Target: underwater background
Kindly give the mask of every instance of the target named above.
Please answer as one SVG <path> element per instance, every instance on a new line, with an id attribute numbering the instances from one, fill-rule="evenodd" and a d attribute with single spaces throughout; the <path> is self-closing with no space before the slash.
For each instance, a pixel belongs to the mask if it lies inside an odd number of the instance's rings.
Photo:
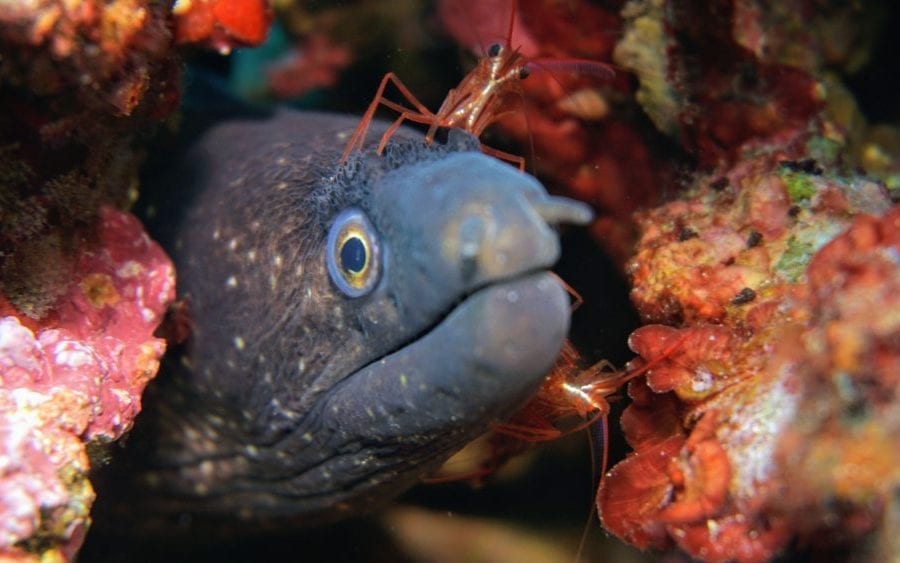
<path id="1" fill-rule="evenodd" d="M 900 554 L 900 256 L 900 148 L 896 6 L 889 2 L 714 0 L 327 1 L 261 0 L 45 0 L 0 3 L 0 539 L 0 554 L 12 560 L 246 560 L 250 559 L 398 561 L 889 561 Z M 518 156 L 549 192 L 588 203 L 596 215 L 589 227 L 560 226 L 561 258 L 553 271 L 580 296 L 569 334 L 574 356 L 560 358 L 545 386 L 506 423 L 519 431 L 498 429 L 444 467 L 449 482 L 418 484 L 378 511 L 319 528 L 225 527 L 222 535 L 145 535 L 111 527 L 90 510 L 104 495 L 103 468 L 114 466 L 165 352 L 186 338 L 176 302 L 177 271 L 149 225 L 172 222 L 155 214 L 152 171 L 165 168 L 216 122 L 281 106 L 363 116 L 384 74 L 391 71 L 433 113 L 496 43 L 521 55 L 528 72 L 494 111 L 497 120 L 479 138 L 483 146 Z M 409 106 L 396 89 L 386 97 Z M 606 475 L 597 491 L 607 446 Z"/>

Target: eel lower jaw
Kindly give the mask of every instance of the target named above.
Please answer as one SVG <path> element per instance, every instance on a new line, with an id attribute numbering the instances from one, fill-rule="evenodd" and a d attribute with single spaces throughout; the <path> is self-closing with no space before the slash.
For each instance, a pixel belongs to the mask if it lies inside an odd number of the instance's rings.
<path id="1" fill-rule="evenodd" d="M 550 271 L 538 271 L 487 285 L 469 295 L 428 332 L 408 345 L 368 365 L 342 381 L 328 396 L 326 407 L 342 421 L 337 431 L 345 443 L 371 445 L 380 451 L 400 451 L 410 459 L 384 461 L 393 465 L 398 461 L 403 465 L 440 460 L 485 430 L 489 422 L 509 415 L 536 391 L 555 359 L 567 333 L 570 313 L 568 295 Z"/>

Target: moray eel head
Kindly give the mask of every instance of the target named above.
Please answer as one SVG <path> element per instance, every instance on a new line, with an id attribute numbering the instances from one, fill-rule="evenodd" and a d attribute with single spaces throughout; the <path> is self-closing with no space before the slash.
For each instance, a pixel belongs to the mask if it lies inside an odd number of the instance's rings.
<path id="1" fill-rule="evenodd" d="M 172 375 L 153 388 L 145 424 L 153 438 L 145 484 L 153 486 L 155 501 L 179 511 L 231 513 L 246 517 L 286 516 L 321 521 L 377 506 L 416 482 L 495 421 L 512 414 L 538 388 L 561 347 L 569 324 L 569 299 L 549 270 L 561 252 L 555 224 L 589 222 L 591 212 L 581 204 L 549 195 L 535 179 L 478 152 L 477 139 L 454 131 L 445 145 L 426 146 L 418 136 L 392 143 L 383 157 L 361 154 L 339 169 L 337 163 L 343 137 L 356 123 L 333 116 L 281 112 L 274 120 L 227 123 L 212 130 L 191 150 L 177 176 L 201 186 L 171 245 L 180 273 L 180 291 L 189 303 L 194 331 L 181 356 L 169 362 Z"/>

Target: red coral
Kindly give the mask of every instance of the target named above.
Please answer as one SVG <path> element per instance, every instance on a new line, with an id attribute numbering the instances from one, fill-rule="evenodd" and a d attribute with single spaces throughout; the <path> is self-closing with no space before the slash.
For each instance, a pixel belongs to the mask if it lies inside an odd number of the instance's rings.
<path id="1" fill-rule="evenodd" d="M 881 507 L 900 481 L 900 462 L 888 437 L 897 433 L 900 353 L 896 336 L 900 331 L 900 264 L 900 208 L 888 209 L 884 192 L 859 189 L 855 182 L 785 168 L 767 156 L 740 163 L 720 177 L 727 180 L 701 180 L 679 200 L 639 215 L 644 236 L 629 269 L 634 278 L 633 296 L 644 318 L 685 322 L 682 328 L 651 325 L 635 330 L 628 343 L 641 356 L 631 366 L 647 366 L 646 383 L 632 382 L 628 392 L 634 400 L 622 416 L 622 427 L 635 452 L 610 471 L 598 496 L 598 508 L 605 527 L 637 545 L 661 547 L 673 542 L 690 555 L 707 561 L 764 561 L 776 556 L 793 537 L 815 543 L 857 539 L 876 524 Z M 649 465 L 645 454 L 655 454 L 666 439 L 678 448 L 666 451 L 668 462 Z M 749 291 L 727 299 L 735 287 L 726 281 L 737 278 Z M 886 211 L 883 216 L 863 214 L 852 220 L 849 213 Z"/>
<path id="2" fill-rule="evenodd" d="M 668 530 L 677 540 L 679 547 L 705 561 L 716 562 L 726 562 L 737 561 L 741 562 L 768 561 L 774 558 L 789 539 L 789 531 L 778 521 L 757 523 L 740 514 L 735 514 L 687 526 L 672 527 Z"/>
<path id="3" fill-rule="evenodd" d="M 718 421 L 717 411 L 710 411 L 705 413 L 684 444 L 683 450 L 685 458 L 673 461 L 669 468 L 670 481 L 679 490 L 672 502 L 659 511 L 657 518 L 662 522 L 673 524 L 685 524 L 716 516 L 723 507 L 732 474 L 730 464 L 724 449 L 715 437 L 715 431 Z"/>
<path id="4" fill-rule="evenodd" d="M 722 384 L 722 373 L 718 378 L 714 377 L 722 364 L 732 353 L 736 345 L 729 330 L 723 326 L 707 325 L 696 326 L 684 332 L 664 325 L 648 325 L 635 330 L 629 338 L 629 347 L 641 357 L 643 361 L 652 366 L 647 371 L 647 384 L 655 392 L 660 393 L 675 390 L 681 398 L 697 400 L 718 391 L 716 383 Z"/>
<path id="5" fill-rule="evenodd" d="M 631 544 L 641 548 L 663 548 L 670 543 L 664 523 L 654 518 L 659 512 L 670 501 L 673 487 L 667 471 L 671 459 L 683 447 L 684 439 L 680 437 L 674 436 L 635 452 L 608 472 L 598 491 L 598 503 L 602 508 L 600 515 L 604 528 Z"/>
<path id="6" fill-rule="evenodd" d="M 272 19 L 272 15 L 268 0 L 177 0 L 172 10 L 175 17 L 175 43 L 202 44 L 224 53 L 230 52 L 234 47 L 260 45 L 265 39 Z"/>

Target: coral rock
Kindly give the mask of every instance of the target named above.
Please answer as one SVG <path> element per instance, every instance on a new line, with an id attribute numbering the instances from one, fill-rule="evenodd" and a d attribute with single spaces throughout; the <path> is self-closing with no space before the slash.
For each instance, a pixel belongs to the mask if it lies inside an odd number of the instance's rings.
<path id="1" fill-rule="evenodd" d="M 20 314 L 4 299 L 0 300 L 0 453 L 0 555 L 13 558 L 44 557 L 73 558 L 89 524 L 89 511 L 95 494 L 86 476 L 90 466 L 85 445 L 113 441 L 129 428 L 140 407 L 140 397 L 146 383 L 154 376 L 166 344 L 152 335 L 174 293 L 174 268 L 160 248 L 148 239 L 137 220 L 129 214 L 106 207 L 101 209 L 94 237 L 82 240 L 74 258 L 74 271 L 66 289 L 51 311 L 38 322 Z"/>
<path id="2" fill-rule="evenodd" d="M 633 333 L 628 343 L 639 356 L 629 367 L 646 369 L 646 378 L 628 384 L 633 402 L 622 416 L 622 427 L 634 452 L 608 473 L 597 499 L 604 526 L 637 546 L 662 548 L 674 543 L 693 557 L 709 561 L 765 561 L 777 555 L 793 538 L 818 546 L 831 542 L 857 540 L 876 526 L 899 481 L 895 437 L 900 419 L 900 350 L 896 334 L 900 333 L 900 261 L 900 207 L 890 208 L 885 191 L 869 181 L 826 173 L 812 160 L 785 161 L 762 154 L 709 179 L 701 178 L 681 199 L 637 215 L 642 231 L 639 247 L 628 268 L 633 280 L 632 298 L 645 320 L 682 326 L 646 325 Z"/>

